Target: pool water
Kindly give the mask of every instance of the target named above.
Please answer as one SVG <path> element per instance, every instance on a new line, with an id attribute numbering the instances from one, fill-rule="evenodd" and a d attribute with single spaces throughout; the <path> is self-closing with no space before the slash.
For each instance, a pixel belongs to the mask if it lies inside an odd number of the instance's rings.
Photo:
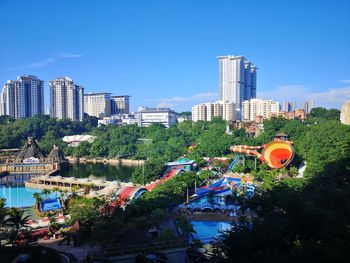
<path id="1" fill-rule="evenodd" d="M 221 235 L 220 231 L 230 230 L 232 225 L 228 222 L 214 221 L 191 221 L 191 223 L 194 229 L 197 233 L 194 236 L 195 239 L 199 239 L 201 242 L 205 244 L 210 242 L 211 241 L 216 237 L 220 236 Z"/>
<path id="2" fill-rule="evenodd" d="M 10 186 L 0 185 L 0 198 L 5 198 L 6 200 L 6 206 L 9 207 L 26 207 L 33 206 L 35 203 L 35 199 L 33 196 L 34 193 L 38 193 L 42 192 L 42 189 L 26 188 L 23 186 Z M 57 195 L 51 194 L 47 196 L 53 198 Z"/>
<path id="3" fill-rule="evenodd" d="M 58 198 L 48 198 L 41 202 L 40 203 L 41 207 L 41 211 L 46 212 L 52 210 L 57 210 L 61 208 L 61 206 L 60 202 Z"/>

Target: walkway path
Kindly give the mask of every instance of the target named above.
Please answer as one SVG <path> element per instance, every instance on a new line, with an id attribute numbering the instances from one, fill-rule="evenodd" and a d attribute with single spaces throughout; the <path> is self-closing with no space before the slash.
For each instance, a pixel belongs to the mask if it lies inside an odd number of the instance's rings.
<path id="1" fill-rule="evenodd" d="M 98 249 L 95 247 L 91 247 L 87 245 L 80 246 L 76 247 L 73 247 L 68 245 L 67 246 L 65 242 L 61 245 L 59 245 L 59 242 L 63 239 L 61 238 L 62 239 L 50 240 L 43 240 L 38 243 L 40 245 L 58 250 L 59 251 L 72 254 L 73 255 L 77 258 L 78 262 L 85 262 L 86 256 L 91 252 Z"/>

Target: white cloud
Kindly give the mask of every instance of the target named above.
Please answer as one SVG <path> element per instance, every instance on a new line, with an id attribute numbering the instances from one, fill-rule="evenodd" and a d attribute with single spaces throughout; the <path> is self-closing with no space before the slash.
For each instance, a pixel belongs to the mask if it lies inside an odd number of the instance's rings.
<path id="1" fill-rule="evenodd" d="M 350 84 L 350 80 L 340 80 L 341 83 L 345 83 Z"/>
<path id="2" fill-rule="evenodd" d="M 36 68 L 45 67 L 49 65 L 57 62 L 64 59 L 79 58 L 83 56 L 81 54 L 73 53 L 64 53 L 64 52 L 57 55 L 43 59 L 37 62 L 22 66 L 7 68 L 9 70 L 13 70 L 31 68 Z"/>
<path id="3" fill-rule="evenodd" d="M 81 54 L 71 53 L 61 53 L 60 56 L 62 58 L 79 58 L 83 56 Z"/>
<path id="4" fill-rule="evenodd" d="M 179 109 L 179 108 L 188 110 L 191 106 L 197 103 L 207 102 L 217 100 L 219 94 L 217 93 L 212 93 L 208 92 L 206 93 L 201 93 L 195 94 L 191 96 L 185 97 L 181 96 L 177 96 L 168 98 L 163 98 L 151 100 L 149 100 L 157 103 L 157 107 L 167 107 L 175 109 Z"/>
<path id="5" fill-rule="evenodd" d="M 258 97 L 272 99 L 280 102 L 287 101 L 293 101 L 300 102 L 313 99 L 315 101 L 315 105 L 317 106 L 329 108 L 339 108 L 345 101 L 350 99 L 350 85 L 346 85 L 343 87 L 331 88 L 325 91 L 315 91 L 315 89 L 311 89 L 311 86 L 301 85 L 280 85 L 276 89 L 258 92 Z"/>

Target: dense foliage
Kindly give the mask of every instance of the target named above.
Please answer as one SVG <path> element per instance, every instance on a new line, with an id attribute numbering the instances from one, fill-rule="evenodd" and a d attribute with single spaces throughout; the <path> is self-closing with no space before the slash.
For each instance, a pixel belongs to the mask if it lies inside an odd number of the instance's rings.
<path id="1" fill-rule="evenodd" d="M 243 209 L 249 209 L 257 214 L 251 221 L 246 218 L 241 218 L 239 223 L 234 223 L 233 229 L 225 234 L 225 238 L 216 244 L 217 255 L 224 262 L 230 262 L 234 258 L 236 262 L 350 262 L 350 233 L 349 229 L 350 221 L 350 127 L 341 124 L 338 120 L 338 114 L 333 110 L 328 111 L 323 109 L 313 111 L 309 119 L 304 123 L 275 118 L 264 122 L 265 133 L 253 140 L 260 142 L 265 142 L 278 132 L 283 132 L 290 134 L 290 138 L 294 141 L 297 154 L 296 159 L 302 159 L 306 161 L 307 165 L 303 178 L 293 178 L 281 180 L 276 180 L 276 173 L 281 171 L 266 171 L 262 168 L 254 174 L 263 181 L 262 187 L 251 200 L 241 200 Z M 309 121 L 313 118 L 317 118 L 317 121 Z"/>
<path id="2" fill-rule="evenodd" d="M 117 157 L 126 156 L 146 160 L 145 166 L 136 170 L 133 176 L 135 182 L 146 183 L 159 177 L 164 171 L 164 163 L 185 155 L 201 163 L 203 157 L 230 156 L 229 146 L 237 144 L 260 145 L 269 142 L 279 132 L 285 132 L 294 143 L 296 154 L 293 162 L 288 169 L 270 170 L 265 165 L 259 164 L 255 167 L 254 158 L 245 158 L 245 166 L 235 166 L 238 172 L 250 172 L 261 186 L 255 196 L 249 200 L 240 200 L 243 210 L 248 208 L 257 215 L 252 221 L 242 218 L 215 247 L 222 261 L 251 262 L 327 262 L 350 262 L 350 234 L 349 230 L 350 220 L 350 127 L 339 123 L 339 111 L 314 108 L 305 122 L 280 118 L 273 118 L 264 122 L 264 131 L 256 138 L 246 137 L 244 130 L 233 129 L 233 135 L 225 134 L 226 122 L 216 118 L 210 122 L 182 122 L 173 127 L 166 129 L 160 125 L 153 125 L 147 128 L 141 128 L 133 125 L 118 127 L 113 125 L 96 128 L 92 119 L 86 119 L 82 124 L 65 120 L 58 121 L 45 116 L 16 121 L 6 117 L 0 117 L 0 148 L 20 147 L 28 135 L 35 136 L 45 151 L 49 150 L 53 143 L 61 144 L 67 154 L 79 156 L 98 156 Z M 116 209 L 112 216 L 104 217 L 97 208 L 100 204 L 95 200 L 75 199 L 70 206 L 73 219 L 82 219 L 84 223 L 92 225 L 91 240 L 106 247 L 110 241 L 123 235 L 121 230 L 133 226 L 157 225 L 168 208 L 184 201 L 187 188 L 192 189 L 196 179 L 198 184 L 208 176 L 188 173 L 168 181 L 126 207 L 125 211 Z M 76 148 L 67 148 L 60 139 L 65 135 L 91 133 L 98 138 L 91 144 L 85 143 Z M 302 165 L 303 160 L 307 166 L 302 178 L 297 176 L 297 166 Z M 289 178 L 281 180 L 280 175 L 289 174 Z"/>

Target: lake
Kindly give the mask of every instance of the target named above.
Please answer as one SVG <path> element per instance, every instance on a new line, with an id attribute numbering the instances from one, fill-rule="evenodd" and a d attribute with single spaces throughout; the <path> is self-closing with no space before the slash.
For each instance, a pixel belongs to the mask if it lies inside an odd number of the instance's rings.
<path id="1" fill-rule="evenodd" d="M 131 181 L 131 176 L 136 167 L 124 166 L 116 166 L 105 164 L 74 164 L 69 166 L 69 169 L 59 174 L 63 177 L 90 178 L 88 179 L 100 179 L 108 181 L 112 181 L 114 180 L 123 182 L 127 182 Z M 13 185 L 0 185 L 0 198 L 4 198 L 7 199 L 6 206 L 13 207 L 25 207 L 34 205 L 35 201 L 33 194 L 42 192 L 42 189 L 38 189 L 28 188 L 24 187 L 24 182 L 23 175 L 11 174 L 11 178 L 13 178 Z M 30 178 L 26 175 L 27 180 Z"/>
<path id="2" fill-rule="evenodd" d="M 132 173 L 137 167 L 123 166 L 117 166 L 99 163 L 95 164 L 89 163 L 83 164 L 74 164 L 69 166 L 69 169 L 58 174 L 63 177 L 89 178 L 90 179 L 100 179 L 108 181 L 113 181 L 130 182 Z"/>

